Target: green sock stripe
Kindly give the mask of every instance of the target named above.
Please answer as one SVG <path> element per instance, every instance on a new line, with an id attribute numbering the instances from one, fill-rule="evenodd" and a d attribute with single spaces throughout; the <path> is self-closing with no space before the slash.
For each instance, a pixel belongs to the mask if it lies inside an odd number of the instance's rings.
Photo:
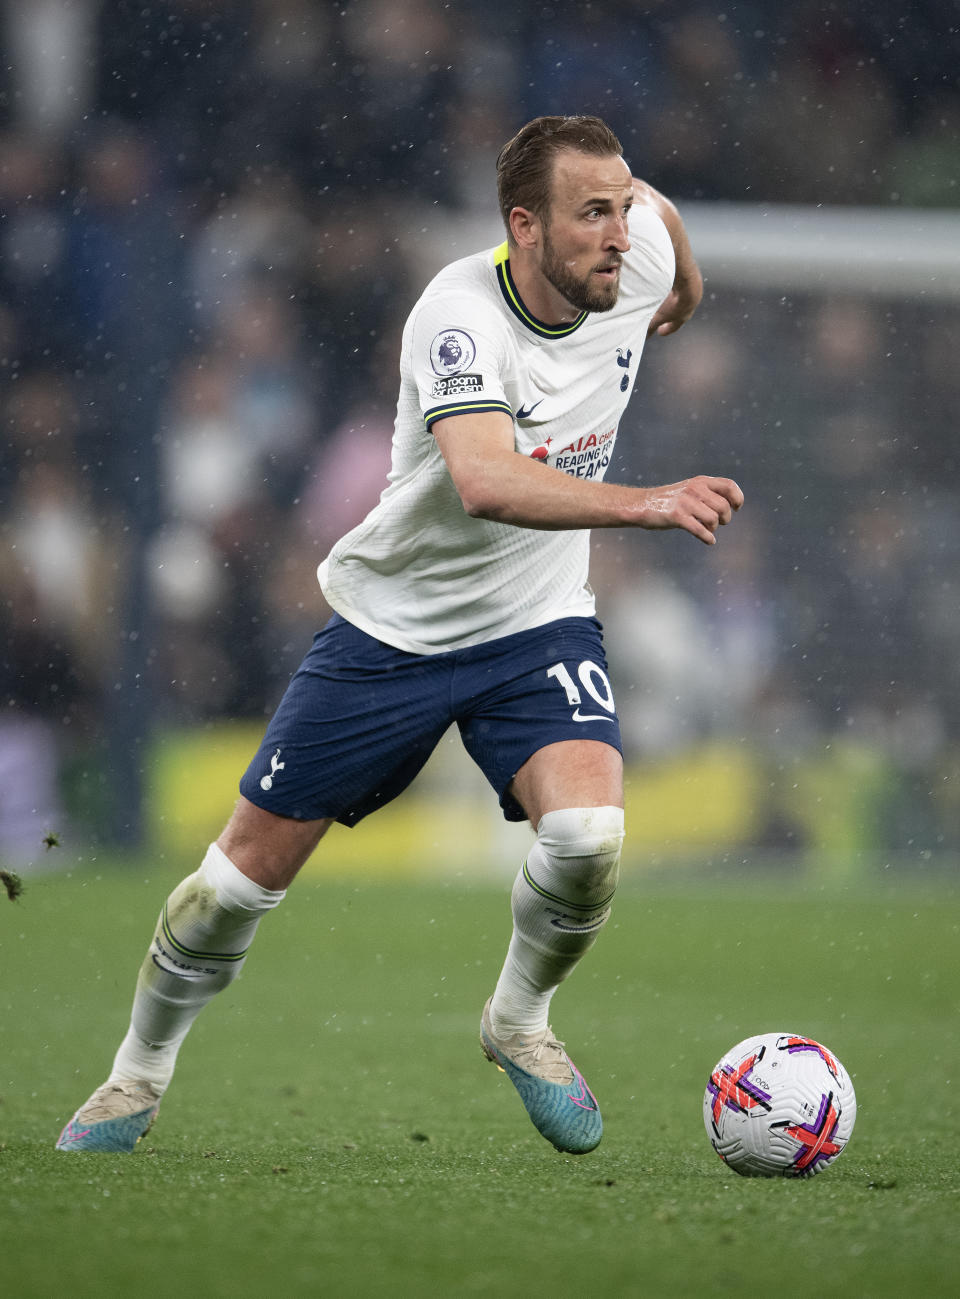
<path id="1" fill-rule="evenodd" d="M 162 932 L 167 942 L 182 956 L 197 960 L 216 960 L 234 962 L 242 960 L 247 953 L 249 947 L 237 953 L 217 953 L 192 950 L 180 943 L 173 934 L 168 921 L 167 904 L 164 904 L 162 916 Z"/>
<path id="2" fill-rule="evenodd" d="M 616 889 L 612 890 L 606 898 L 589 904 L 582 904 L 573 902 L 551 893 L 536 882 L 530 874 L 526 859 L 523 864 L 523 875 L 525 880 L 532 889 L 545 899 L 571 909 L 586 912 L 593 912 L 604 908 L 610 904 L 615 895 Z"/>

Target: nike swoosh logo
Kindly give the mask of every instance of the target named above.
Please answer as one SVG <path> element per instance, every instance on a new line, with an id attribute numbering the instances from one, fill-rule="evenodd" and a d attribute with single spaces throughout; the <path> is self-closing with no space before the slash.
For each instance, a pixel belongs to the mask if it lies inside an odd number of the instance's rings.
<path id="1" fill-rule="evenodd" d="M 578 707 L 572 715 L 572 719 L 576 722 L 584 722 L 596 720 L 602 720 L 611 722 L 615 719 L 609 715 L 585 715 L 581 714 Z"/>
<path id="2" fill-rule="evenodd" d="M 61 1134 L 57 1144 L 59 1148 L 65 1148 L 67 1142 L 75 1142 L 80 1140 L 84 1137 L 89 1134 L 92 1129 L 86 1129 L 81 1132 L 71 1132 L 68 1137 L 66 1134 L 70 1126 L 69 1123 Z"/>
<path id="3" fill-rule="evenodd" d="M 579 1086 L 580 1092 L 578 1096 L 573 1095 L 568 1092 L 568 1099 L 575 1105 L 586 1110 L 597 1111 L 599 1107 L 596 1100 L 582 1076 L 567 1056 L 567 1061 L 570 1065 L 576 1082 Z"/>
<path id="4" fill-rule="evenodd" d="M 561 919 L 554 919 L 550 922 L 551 926 L 556 928 L 562 932 L 585 934 L 602 928 L 608 918 L 604 916 L 599 919 L 581 924 L 569 923 Z"/>
<path id="5" fill-rule="evenodd" d="M 544 399 L 540 399 L 528 408 L 523 406 L 517 409 L 516 414 L 516 419 L 524 419 L 528 418 Z"/>

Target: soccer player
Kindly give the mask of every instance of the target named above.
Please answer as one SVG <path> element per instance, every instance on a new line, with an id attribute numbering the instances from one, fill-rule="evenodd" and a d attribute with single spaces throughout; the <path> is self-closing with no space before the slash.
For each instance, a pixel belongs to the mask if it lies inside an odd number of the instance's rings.
<path id="1" fill-rule="evenodd" d="M 261 917 L 274 908 L 333 820 L 352 826 L 406 788 L 452 722 L 495 790 L 507 820 L 530 820 L 537 836 L 512 891 L 513 932 L 501 974 L 480 1018 L 482 1051 L 508 1073 L 538 1131 L 560 1151 L 586 1153 L 602 1139 L 598 1102 L 547 1023 L 551 997 L 606 925 L 616 887 L 624 828 L 620 733 L 587 571 L 590 528 L 682 529 L 708 545 L 744 501 L 738 485 L 725 477 L 698 476 L 663 487 L 622 486 L 603 482 L 648 334 L 671 335 L 694 314 L 703 284 L 675 206 L 630 172 L 615 134 L 597 117 L 541 117 L 529 123 L 504 147 L 498 162 L 499 200 L 508 238 L 500 247 L 453 262 L 432 280 L 410 314 L 403 334 L 399 401 L 388 484 L 372 513 L 336 544 L 319 568 L 320 585 L 334 613 L 295 674 L 240 785 L 241 797 L 222 835 L 165 903 L 137 983 L 131 1022 L 108 1079 L 68 1122 L 57 1143 L 61 1150 L 131 1150 L 152 1122 L 190 1025 L 204 1005 L 239 973 Z"/>

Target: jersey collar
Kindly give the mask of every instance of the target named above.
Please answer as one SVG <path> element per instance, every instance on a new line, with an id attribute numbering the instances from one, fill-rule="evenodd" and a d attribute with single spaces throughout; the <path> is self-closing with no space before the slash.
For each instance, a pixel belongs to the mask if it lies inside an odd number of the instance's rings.
<path id="1" fill-rule="evenodd" d="M 508 307 L 520 322 L 532 332 L 543 338 L 554 339 L 566 337 L 579 329 L 586 319 L 589 313 L 584 310 L 572 323 L 556 326 L 549 325 L 535 318 L 525 306 L 517 290 L 510 270 L 509 253 L 509 245 L 507 240 L 494 251 L 494 263 L 501 292 Z"/>

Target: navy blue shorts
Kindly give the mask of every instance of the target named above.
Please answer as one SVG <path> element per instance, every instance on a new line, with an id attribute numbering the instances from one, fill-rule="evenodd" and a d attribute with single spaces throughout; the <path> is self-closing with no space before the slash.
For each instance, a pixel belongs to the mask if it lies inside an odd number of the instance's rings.
<path id="1" fill-rule="evenodd" d="M 600 625 L 595 618 L 571 617 L 465 649 L 429 655 L 410 654 L 375 639 L 335 614 L 320 633 L 291 681 L 239 788 L 245 798 L 269 812 L 296 819 L 330 818 L 350 826 L 399 795 L 416 776 L 450 725 L 456 722 L 466 748 L 497 793 L 506 819 L 520 822 L 526 815 L 507 790 L 514 776 L 532 754 L 548 744 L 569 739 L 597 739 L 622 751 L 620 729 L 608 676 Z"/>

